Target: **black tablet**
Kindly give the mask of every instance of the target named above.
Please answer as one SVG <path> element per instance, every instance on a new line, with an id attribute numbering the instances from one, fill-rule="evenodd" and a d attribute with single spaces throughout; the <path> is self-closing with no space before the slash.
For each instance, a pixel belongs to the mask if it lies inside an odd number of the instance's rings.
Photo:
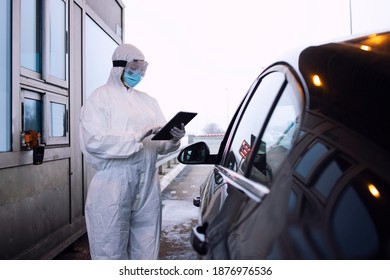
<path id="1" fill-rule="evenodd" d="M 163 127 L 159 130 L 159 132 L 152 137 L 151 140 L 170 140 L 172 137 L 170 130 L 174 127 L 181 129 L 181 124 L 187 125 L 197 114 L 198 113 L 190 112 L 186 112 L 180 111 Z"/>

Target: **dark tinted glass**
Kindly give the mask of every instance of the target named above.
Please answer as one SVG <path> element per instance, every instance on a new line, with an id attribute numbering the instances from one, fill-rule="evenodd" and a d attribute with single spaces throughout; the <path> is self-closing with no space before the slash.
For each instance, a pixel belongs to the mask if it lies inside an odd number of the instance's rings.
<path id="1" fill-rule="evenodd" d="M 302 177 L 307 178 L 310 174 L 312 170 L 312 168 L 316 166 L 316 164 L 321 158 L 324 155 L 328 152 L 329 148 L 323 144 L 319 142 L 317 142 L 306 152 L 296 167 L 296 172 L 300 174 Z"/>
<path id="2" fill-rule="evenodd" d="M 323 198 L 327 199 L 330 193 L 333 189 L 337 182 L 343 174 L 351 165 L 345 160 L 343 158 L 337 157 L 329 163 L 320 175 L 318 179 L 314 184 L 314 188 L 323 196 Z"/>
<path id="3" fill-rule="evenodd" d="M 369 212 L 369 210 L 356 191 L 355 185 L 349 185 L 341 196 L 335 208 L 331 224 L 334 238 L 336 243 L 340 249 L 343 258 L 350 259 L 363 259 L 375 256 L 379 249 L 379 236 L 374 222 Z"/>
<path id="4" fill-rule="evenodd" d="M 390 232 L 390 223 L 388 216 L 390 209 L 388 202 L 390 194 L 390 184 L 385 180 L 381 179 L 378 175 L 368 171 L 364 171 L 354 177 L 352 181 L 348 184 L 343 192 L 338 197 L 333 208 L 331 219 L 330 228 L 334 239 L 342 258 L 353 259 L 390 259 L 390 254 L 389 240 Z"/>

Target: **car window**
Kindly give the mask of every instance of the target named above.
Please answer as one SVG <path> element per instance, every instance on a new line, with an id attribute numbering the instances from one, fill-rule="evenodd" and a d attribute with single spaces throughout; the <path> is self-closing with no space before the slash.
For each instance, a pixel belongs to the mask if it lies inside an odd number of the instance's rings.
<path id="1" fill-rule="evenodd" d="M 338 181 L 342 176 L 352 165 L 345 159 L 339 155 L 338 155 L 328 163 L 319 175 L 318 179 L 313 183 L 313 188 L 322 196 L 322 200 L 326 201 Z"/>
<path id="2" fill-rule="evenodd" d="M 357 193 L 354 185 L 348 185 L 339 202 L 336 206 L 333 214 L 332 225 L 333 235 L 343 255 L 343 258 L 351 259 L 362 258 L 377 254 L 379 247 L 379 236 L 373 220 L 367 208 L 362 200 Z"/>
<path id="3" fill-rule="evenodd" d="M 390 254 L 389 239 L 389 221 L 388 217 L 389 209 L 388 203 L 384 203 L 389 199 L 389 185 L 370 172 L 364 171 L 356 176 L 346 187 L 338 197 L 332 212 L 330 228 L 334 239 L 343 258 L 350 259 L 358 259 L 362 258 L 366 259 L 379 257 L 388 259 Z"/>
<path id="4" fill-rule="evenodd" d="M 259 84 L 248 104 L 242 116 L 236 131 L 225 162 L 225 167 L 243 174 L 245 170 L 247 157 L 256 138 L 259 134 L 274 101 L 285 79 L 284 73 L 279 72 L 272 72 L 261 79 Z"/>
<path id="5" fill-rule="evenodd" d="M 301 95 L 295 91 L 290 83 L 286 85 L 286 86 L 271 116 L 263 135 L 257 152 L 254 156 L 253 164 L 250 173 L 250 178 L 260 183 L 267 185 L 270 183 L 289 152 L 297 136 L 299 123 L 303 109 L 303 101 Z"/>
<path id="6" fill-rule="evenodd" d="M 296 167 L 295 169 L 298 174 L 303 178 L 307 180 L 312 171 L 318 164 L 323 156 L 327 154 L 330 150 L 330 148 L 326 145 L 320 142 L 316 142 L 312 145 L 311 145 L 299 162 Z"/>

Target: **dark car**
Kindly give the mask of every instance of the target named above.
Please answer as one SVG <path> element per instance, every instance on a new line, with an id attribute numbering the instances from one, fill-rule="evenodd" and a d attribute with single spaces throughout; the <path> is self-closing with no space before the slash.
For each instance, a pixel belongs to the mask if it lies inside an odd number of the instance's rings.
<path id="1" fill-rule="evenodd" d="M 277 62 L 271 65 L 262 72 L 246 94 L 230 124 L 217 154 L 210 154 L 208 146 L 203 142 L 192 144 L 181 151 L 177 159 L 183 164 L 215 164 L 213 170 L 207 177 L 198 197 L 193 202 L 200 207 L 200 223 L 192 230 L 191 241 L 194 248 L 204 259 L 390 259 L 390 56 L 390 31 L 354 39 L 308 47 L 297 54 L 296 59 Z"/>

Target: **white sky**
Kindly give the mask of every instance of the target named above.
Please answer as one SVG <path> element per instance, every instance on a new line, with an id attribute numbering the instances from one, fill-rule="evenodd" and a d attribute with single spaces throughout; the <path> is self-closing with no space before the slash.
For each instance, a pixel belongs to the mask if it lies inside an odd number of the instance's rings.
<path id="1" fill-rule="evenodd" d="M 137 88 L 153 96 L 158 100 L 166 118 L 170 119 L 179 110 L 198 112 L 198 116 L 186 127 L 187 132 L 200 134 L 207 123 L 217 123 L 222 129 L 226 128 L 240 101 L 262 69 L 282 54 L 301 44 L 314 44 L 329 39 L 336 39 L 351 33 L 349 0 L 178 0 L 122 0 L 126 6 L 125 43 L 133 44 L 142 50 L 149 64 L 146 76 Z M 353 26 L 353 34 L 390 27 L 390 18 L 388 14 L 390 7 L 390 0 L 352 0 Z"/>

